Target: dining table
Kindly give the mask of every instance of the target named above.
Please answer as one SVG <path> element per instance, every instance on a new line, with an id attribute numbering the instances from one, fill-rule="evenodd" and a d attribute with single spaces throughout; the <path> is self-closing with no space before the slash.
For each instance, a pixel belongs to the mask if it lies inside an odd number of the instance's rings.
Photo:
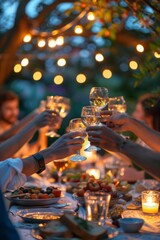
<path id="1" fill-rule="evenodd" d="M 110 219 L 107 219 L 106 224 L 106 226 L 111 232 L 110 236 L 109 234 L 109 239 L 120 240 L 160 240 L 160 211 L 158 214 L 151 216 L 144 216 L 148 218 L 147 220 L 151 224 L 146 224 L 143 230 L 141 230 L 137 233 L 125 233 L 120 227 L 118 228 L 113 225 Z M 8 211 L 10 219 L 17 230 L 20 236 L 21 240 L 35 240 L 34 236 L 33 238 L 33 233 L 34 229 L 38 228 L 38 224 L 36 223 L 25 222 L 18 214 L 19 210 L 29 209 L 33 209 L 35 210 L 41 208 L 43 211 L 43 209 L 52 210 L 52 212 L 55 208 L 57 212 L 57 208 L 55 204 L 51 204 L 42 206 L 22 206 L 14 204 L 10 204 L 10 207 Z M 58 200 L 58 204 L 66 203 L 68 205 L 62 208 L 58 208 L 60 212 L 61 211 L 68 212 L 72 211 L 76 213 L 80 218 L 85 219 L 86 219 L 86 212 L 84 206 L 82 206 L 75 198 L 74 199 L 72 194 L 65 192 L 63 197 Z M 125 210 L 124 213 L 123 217 L 142 217 L 143 219 L 143 215 L 142 210 Z"/>

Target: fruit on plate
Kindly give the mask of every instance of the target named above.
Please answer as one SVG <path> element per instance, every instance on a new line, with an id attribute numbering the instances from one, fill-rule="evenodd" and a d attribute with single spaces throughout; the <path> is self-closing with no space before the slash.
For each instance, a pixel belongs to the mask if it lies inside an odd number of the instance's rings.
<path id="1" fill-rule="evenodd" d="M 66 175 L 68 183 L 69 182 L 75 183 L 80 182 L 87 182 L 89 180 L 90 176 L 90 175 L 84 172 L 80 172 L 76 173 L 67 173 Z"/>
<path id="2" fill-rule="evenodd" d="M 53 186 L 50 186 L 45 189 L 37 187 L 22 187 L 14 191 L 10 196 L 11 198 L 15 196 L 16 197 L 20 199 L 42 199 L 57 198 L 61 196 L 61 190 Z"/>

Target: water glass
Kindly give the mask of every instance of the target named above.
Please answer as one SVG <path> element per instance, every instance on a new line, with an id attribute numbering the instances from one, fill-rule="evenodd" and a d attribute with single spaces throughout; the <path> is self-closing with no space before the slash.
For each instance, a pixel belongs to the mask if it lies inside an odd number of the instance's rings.
<path id="1" fill-rule="evenodd" d="M 103 192 L 89 192 L 89 191 L 84 194 L 86 209 L 86 219 L 95 223 L 98 225 L 105 225 L 107 218 L 109 206 L 111 195 L 107 193 Z"/>

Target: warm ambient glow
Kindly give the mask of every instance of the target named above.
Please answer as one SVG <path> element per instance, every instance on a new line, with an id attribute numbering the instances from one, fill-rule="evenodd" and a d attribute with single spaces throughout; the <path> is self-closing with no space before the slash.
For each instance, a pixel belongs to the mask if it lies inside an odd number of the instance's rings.
<path id="1" fill-rule="evenodd" d="M 60 46 L 64 44 L 64 37 L 63 36 L 59 36 L 56 40 L 56 44 Z"/>
<path id="2" fill-rule="evenodd" d="M 104 56 L 100 53 L 97 53 L 95 56 L 96 61 L 101 62 L 104 60 Z"/>
<path id="3" fill-rule="evenodd" d="M 25 37 L 23 39 L 24 42 L 27 43 L 31 41 L 32 37 L 30 34 L 29 34 L 25 35 Z"/>
<path id="4" fill-rule="evenodd" d="M 33 74 L 33 78 L 35 81 L 39 81 L 42 77 L 42 73 L 39 71 L 37 71 Z"/>
<path id="5" fill-rule="evenodd" d="M 144 48 L 143 45 L 139 44 L 136 46 L 136 50 L 139 52 L 144 52 Z"/>
<path id="6" fill-rule="evenodd" d="M 156 58 L 160 58 L 160 53 L 156 52 L 154 52 L 154 55 Z"/>
<path id="7" fill-rule="evenodd" d="M 103 74 L 103 77 L 108 79 L 112 77 L 112 73 L 109 69 L 105 69 L 102 74 Z"/>
<path id="8" fill-rule="evenodd" d="M 157 191 L 153 191 L 147 190 L 142 192 L 142 211 L 145 213 L 154 214 L 158 213 L 159 209 L 159 192 Z"/>
<path id="9" fill-rule="evenodd" d="M 93 169 L 95 168 L 86 170 L 86 173 L 90 175 L 90 176 L 94 176 L 96 178 L 94 179 L 99 179 L 100 177 L 100 170 L 98 169 Z"/>
<path id="10" fill-rule="evenodd" d="M 84 83 L 86 80 L 86 76 L 83 74 L 78 74 L 76 78 L 76 81 L 79 83 Z"/>
<path id="11" fill-rule="evenodd" d="M 81 25 L 77 25 L 76 27 L 75 25 L 74 32 L 77 34 L 81 34 L 83 31 L 83 29 Z"/>
<path id="12" fill-rule="evenodd" d="M 90 21 L 91 21 L 95 20 L 95 16 L 93 12 L 89 12 L 87 15 L 87 19 Z"/>
<path id="13" fill-rule="evenodd" d="M 56 45 L 56 41 L 54 39 L 50 38 L 48 40 L 48 45 L 50 48 L 54 48 Z"/>
<path id="14" fill-rule="evenodd" d="M 24 58 L 23 60 L 22 58 L 21 64 L 24 68 L 26 66 L 30 63 L 29 62 L 28 58 Z"/>
<path id="15" fill-rule="evenodd" d="M 57 65 L 61 67 L 65 66 L 66 64 L 66 60 L 64 58 L 60 58 L 57 62 Z"/>
<path id="16" fill-rule="evenodd" d="M 38 41 L 38 46 L 41 48 L 45 46 L 46 44 L 45 40 L 42 39 Z"/>
<path id="17" fill-rule="evenodd" d="M 138 67 L 138 63 L 135 61 L 131 61 L 129 62 L 129 66 L 132 70 L 136 70 Z"/>
<path id="18" fill-rule="evenodd" d="M 54 77 L 54 82 L 57 86 L 58 85 L 62 84 L 64 80 L 63 77 L 64 76 L 58 75 Z"/>
<path id="19" fill-rule="evenodd" d="M 16 64 L 14 67 L 14 72 L 17 73 L 21 71 L 22 69 L 22 68 L 21 64 Z"/>

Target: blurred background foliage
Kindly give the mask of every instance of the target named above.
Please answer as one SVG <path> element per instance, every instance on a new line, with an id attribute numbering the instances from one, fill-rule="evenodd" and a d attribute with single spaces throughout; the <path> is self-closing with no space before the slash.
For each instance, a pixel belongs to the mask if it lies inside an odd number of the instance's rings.
<path id="1" fill-rule="evenodd" d="M 64 132 L 69 120 L 72 118 L 80 116 L 82 106 L 89 104 L 89 92 L 92 86 L 102 86 L 107 87 L 111 96 L 116 96 L 123 95 L 127 101 L 128 109 L 128 113 L 131 114 L 138 98 L 141 94 L 148 92 L 160 92 L 160 43 L 159 39 L 160 27 L 160 3 L 156 0 L 150 1 L 146 0 L 126 1 L 118 0 L 114 1 L 100 0 L 71 1 L 35 0 L 4 0 L 0 2 L 0 54 L 1 88 L 10 89 L 17 93 L 20 99 L 21 117 L 23 117 L 35 108 L 39 106 L 41 100 L 46 98 L 49 95 L 62 95 L 71 98 L 71 112 L 63 122 L 61 133 Z M 83 84 L 76 81 L 78 74 L 84 74 L 80 78 L 80 82 L 85 78 Z M 56 75 L 61 75 L 62 83 L 56 81 Z M 25 41 L 26 36 L 30 36 L 30 40 Z M 60 44 L 58 42 L 58 37 L 62 38 Z M 36 71 L 40 74 L 36 78 Z M 77 27 L 80 33 L 75 32 Z M 104 75 L 104 70 L 109 71 Z M 62 58 L 62 62 L 57 62 Z"/>

